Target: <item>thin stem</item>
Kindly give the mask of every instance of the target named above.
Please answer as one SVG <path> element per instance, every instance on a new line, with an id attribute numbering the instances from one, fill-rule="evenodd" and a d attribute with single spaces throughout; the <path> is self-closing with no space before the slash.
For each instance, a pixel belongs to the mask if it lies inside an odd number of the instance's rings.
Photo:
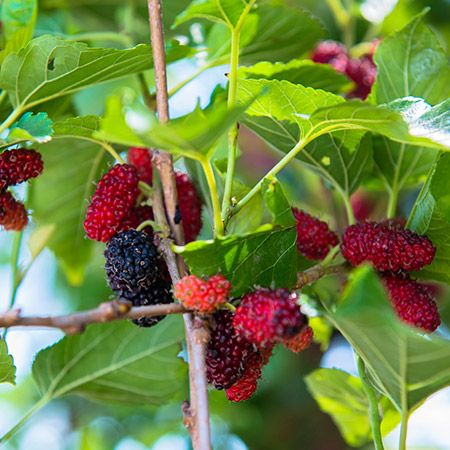
<path id="1" fill-rule="evenodd" d="M 407 431 L 408 427 L 409 415 L 408 411 L 402 411 L 401 420 L 401 424 L 399 442 L 399 450 L 407 450 Z"/>
<path id="2" fill-rule="evenodd" d="M 348 224 L 351 225 L 355 223 L 354 211 L 353 210 L 349 196 L 345 192 L 340 189 L 339 189 L 345 208 L 346 211 Z"/>
<path id="3" fill-rule="evenodd" d="M 15 108 L 0 126 L 0 134 L 2 133 L 14 123 L 19 117 L 23 112 L 23 110 L 21 106 L 19 106 Z"/>
<path id="4" fill-rule="evenodd" d="M 8 91 L 4 90 L 0 93 L 0 103 L 1 105 L 7 96 L 7 92 Z"/>
<path id="5" fill-rule="evenodd" d="M 126 162 L 116 151 L 111 145 L 105 142 L 102 142 L 98 141 L 98 142 L 113 158 L 121 164 L 126 164 Z"/>
<path id="6" fill-rule="evenodd" d="M 213 211 L 214 231 L 214 236 L 222 236 L 224 232 L 224 228 L 222 219 L 219 199 L 216 182 L 213 170 L 211 164 L 209 160 L 205 159 L 201 163 L 208 185 L 210 192 Z"/>
<path id="7" fill-rule="evenodd" d="M 228 135 L 228 154 L 226 178 L 225 183 L 222 207 L 223 214 L 226 215 L 231 203 L 232 187 L 234 177 L 237 149 L 238 125 L 234 124 L 231 128 Z M 240 29 L 234 29 L 231 34 L 231 47 L 230 68 L 228 94 L 228 107 L 231 108 L 235 106 L 237 94 L 237 83 L 238 79 L 237 74 L 239 63 L 239 53 Z"/>
<path id="8" fill-rule="evenodd" d="M 305 138 L 301 140 L 270 170 L 266 174 L 239 202 L 231 208 L 228 214 L 226 219 L 225 224 L 231 219 L 231 217 L 241 210 L 246 204 L 250 202 L 255 195 L 260 192 L 261 188 L 264 178 L 276 175 L 279 172 L 292 160 L 293 160 L 300 151 L 309 143 L 310 139 L 307 135 Z"/>
<path id="9" fill-rule="evenodd" d="M 387 218 L 394 218 L 396 215 L 398 202 L 398 198 L 400 187 L 399 179 L 400 177 L 400 172 L 403 162 L 405 151 L 405 146 L 403 143 L 400 148 L 399 156 L 397 162 L 395 169 L 392 185 L 389 190 L 389 199 L 387 211 Z"/>
<path id="10" fill-rule="evenodd" d="M 15 435 L 22 427 L 32 415 L 46 405 L 51 399 L 46 396 L 44 396 L 30 408 L 12 428 L 0 438 L 0 443 L 5 443 Z"/>
<path id="11" fill-rule="evenodd" d="M 375 390 L 373 388 L 368 378 L 365 370 L 365 366 L 363 360 L 355 353 L 358 371 L 359 376 L 361 380 L 363 388 L 367 397 L 369 404 L 369 417 L 371 425 L 373 442 L 374 442 L 375 450 L 384 450 L 383 442 L 381 432 L 381 426 L 379 414 L 378 409 L 378 401 Z"/>
<path id="12" fill-rule="evenodd" d="M 397 189 L 393 187 L 389 192 L 389 198 L 387 210 L 386 215 L 387 213 L 387 218 L 394 218 L 396 215 L 398 200 L 398 191 Z"/>

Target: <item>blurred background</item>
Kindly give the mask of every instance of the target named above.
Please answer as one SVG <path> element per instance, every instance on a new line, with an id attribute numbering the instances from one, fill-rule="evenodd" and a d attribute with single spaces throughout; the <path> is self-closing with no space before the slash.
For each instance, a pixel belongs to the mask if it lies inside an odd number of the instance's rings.
<path id="1" fill-rule="evenodd" d="M 352 352 L 344 340 L 337 335 L 328 336 L 325 328 L 322 346 L 316 344 L 300 355 L 295 355 L 279 347 L 266 369 L 256 396 L 241 404 L 229 403 L 222 392 L 210 392 L 214 449 L 233 450 L 342 450 L 347 448 L 330 418 L 321 412 L 307 391 L 302 377 L 318 366 L 340 368 L 356 374 Z M 180 404 L 187 394 L 184 390 L 168 405 L 161 407 L 145 407 L 105 406 L 74 396 L 54 401 L 32 417 L 24 427 L 4 448 L 8 450 L 110 450 L 182 450 L 190 448 L 188 435 L 183 427 Z M 41 0 L 35 35 L 50 33 L 67 37 L 76 36 L 92 45 L 121 47 L 128 44 L 82 35 L 93 31 L 128 31 L 127 38 L 132 42 L 148 42 L 147 16 L 144 1 L 92 1 Z M 76 288 L 69 283 L 66 275 L 50 252 L 46 250 L 36 260 L 18 291 L 16 305 L 26 314 L 59 314 L 92 307 L 112 296 L 104 277 L 102 246 L 97 245 L 93 259 Z M 0 385 L 0 435 L 8 430 L 39 397 L 30 373 L 34 354 L 62 338 L 62 333 L 57 331 L 12 329 L 6 339 L 17 368 L 17 386 Z M 426 19 L 438 34 L 448 55 L 450 38 L 450 0 L 418 1 L 369 0 L 357 2 L 360 13 L 357 25 L 357 35 L 371 39 L 382 33 L 386 34 L 400 28 L 425 7 L 432 8 Z M 450 450 L 450 389 L 445 389 L 430 398 L 422 408 L 411 416 L 409 431 L 410 449 Z M 171 99 L 170 106 L 172 118 L 191 112 L 199 100 L 206 107 L 216 84 L 226 85 L 227 65 L 221 65 L 207 70 L 182 88 Z M 323 186 L 320 180 L 299 165 L 292 165 L 282 173 L 281 178 L 293 203 L 301 204 L 305 199 L 319 211 L 323 208 Z M 240 144 L 243 155 L 239 162 L 239 171 L 244 181 L 251 183 L 272 166 L 278 156 L 243 129 Z M 134 86 L 135 79 L 102 85 L 77 93 L 69 100 L 78 114 L 102 114 L 107 96 L 124 85 Z M 0 232 L 0 309 L 7 309 L 12 290 L 10 257 L 15 235 L 11 233 Z M 166 34 L 183 42 L 194 41 L 201 42 L 205 32 L 203 25 L 192 24 L 173 31 L 168 26 L 176 15 L 188 2 L 184 0 L 165 0 Z M 329 38 L 341 39 L 327 1 L 302 0 L 290 2 L 309 10 L 323 21 Z M 201 54 L 195 58 L 173 64 L 169 71 L 170 88 L 175 87 L 197 72 L 202 58 Z M 25 236 L 22 242 L 20 264 L 25 267 L 30 259 Z M 396 449 L 398 430 L 394 430 L 386 440 L 387 448 Z M 407 211 L 415 192 L 405 197 L 401 206 Z M 441 312 L 445 323 L 450 323 L 448 307 Z M 147 82 L 152 86 L 150 73 Z"/>

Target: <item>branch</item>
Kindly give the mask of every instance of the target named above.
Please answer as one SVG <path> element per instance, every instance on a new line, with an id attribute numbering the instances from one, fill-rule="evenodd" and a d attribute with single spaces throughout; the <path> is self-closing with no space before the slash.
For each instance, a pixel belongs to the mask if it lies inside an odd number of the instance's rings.
<path id="1" fill-rule="evenodd" d="M 191 435 L 194 450 L 210 450 L 211 446 L 205 358 L 206 346 L 209 339 L 209 329 L 203 320 L 187 313 L 183 316 L 185 324 L 186 337 L 189 359 L 190 405 L 183 404 L 184 418 L 190 417 L 185 422 Z M 184 234 L 180 218 L 174 170 L 171 156 L 166 153 L 154 151 L 153 165 L 158 171 L 162 186 L 157 181 L 152 202 L 157 223 L 163 228 L 171 232 L 174 237 L 176 244 L 184 245 Z M 169 120 L 169 113 L 163 26 L 162 21 L 161 0 L 148 0 L 148 6 L 155 77 L 157 110 L 159 119 L 163 124 Z M 181 257 L 176 257 L 171 248 L 169 240 L 163 236 L 159 246 L 165 258 L 174 284 L 182 276 L 187 274 L 186 267 Z"/>
<path id="2" fill-rule="evenodd" d="M 164 315 L 185 313 L 188 311 L 180 304 L 175 303 L 169 304 L 160 304 L 148 306 L 132 307 L 131 302 L 120 300 L 102 303 L 96 308 L 84 311 L 66 315 L 54 316 L 43 316 L 25 317 L 21 316 L 21 309 L 16 309 L 10 310 L 0 315 L 0 327 L 5 328 L 20 326 L 45 327 L 58 328 L 62 330 L 67 334 L 76 334 L 84 331 L 86 325 L 94 323 L 103 323 L 117 320 L 136 319 L 143 317 L 151 317 Z"/>
<path id="3" fill-rule="evenodd" d="M 297 282 L 294 289 L 300 289 L 305 286 L 313 283 L 317 281 L 324 276 L 332 274 L 339 274 L 348 272 L 349 268 L 348 263 L 344 263 L 337 265 L 324 267 L 323 265 L 319 264 L 312 267 L 302 272 L 297 272 Z"/>

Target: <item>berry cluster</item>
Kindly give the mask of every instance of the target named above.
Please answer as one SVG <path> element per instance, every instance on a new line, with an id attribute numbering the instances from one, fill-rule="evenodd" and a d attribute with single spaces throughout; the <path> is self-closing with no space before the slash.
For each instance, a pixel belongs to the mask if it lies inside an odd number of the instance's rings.
<path id="1" fill-rule="evenodd" d="M 365 222 L 349 226 L 345 231 L 342 239 L 341 248 L 342 254 L 349 263 L 355 266 L 367 261 L 371 263 L 381 273 L 393 306 L 398 316 L 405 322 L 427 331 L 433 331 L 439 326 L 440 320 L 436 304 L 433 297 L 433 293 L 429 286 L 416 282 L 409 277 L 408 272 L 418 271 L 433 261 L 436 251 L 435 247 L 427 236 L 421 236 L 405 228 L 402 220 L 389 220 L 380 223 L 370 222 Z"/>
<path id="2" fill-rule="evenodd" d="M 375 81 L 377 70 L 372 58 L 379 41 L 375 41 L 369 53 L 359 58 L 351 58 L 345 46 L 335 41 L 322 41 L 316 48 L 313 53 L 311 58 L 314 62 L 328 64 L 332 66 L 339 72 L 344 74 L 355 83 L 356 87 L 347 95 L 351 98 L 359 98 L 364 99 L 368 96 Z"/>
<path id="3" fill-rule="evenodd" d="M 221 274 L 210 277 L 207 281 L 191 275 L 180 280 L 175 287 L 175 296 L 187 307 L 201 313 L 211 313 L 215 311 L 211 321 L 211 336 L 206 353 L 207 381 L 217 389 L 225 389 L 228 400 L 236 402 L 248 399 L 256 390 L 263 368 L 268 362 L 275 344 L 280 343 L 295 352 L 305 349 L 312 341 L 312 329 L 307 326 L 306 318 L 300 311 L 297 295 L 284 289 L 259 289 L 243 296 L 239 305 L 234 313 L 218 309 L 228 300 L 230 284 Z"/>
<path id="4" fill-rule="evenodd" d="M 167 280 L 157 250 L 146 233 L 133 230 L 126 230 L 118 233 L 109 240 L 105 252 L 106 263 L 105 268 L 109 285 L 119 298 L 130 301 L 135 306 L 172 303 L 173 299 L 171 293 L 171 284 Z M 163 317 L 142 317 L 133 322 L 143 327 L 149 327 L 160 321 Z"/>
<path id="5" fill-rule="evenodd" d="M 152 184 L 151 152 L 147 149 L 141 148 L 130 148 L 128 154 L 129 164 L 118 164 L 112 167 L 99 181 L 88 208 L 84 224 L 86 235 L 91 239 L 106 243 L 118 232 L 136 228 L 145 221 L 150 221 L 154 218 L 152 208 L 139 202 L 139 180 Z M 202 227 L 201 210 L 201 202 L 193 184 L 187 175 L 176 171 L 176 182 L 179 200 L 179 206 L 187 243 L 196 239 Z M 152 237 L 154 233 L 150 225 L 143 230 Z"/>
<path id="6" fill-rule="evenodd" d="M 327 223 L 316 218 L 303 211 L 296 208 L 292 208 L 293 213 L 296 221 L 297 239 L 297 247 L 300 252 L 309 259 L 316 260 L 323 260 L 327 255 L 331 248 L 335 247 L 339 243 L 337 235 L 332 231 L 329 228 Z"/>
<path id="7" fill-rule="evenodd" d="M 11 193 L 6 190 L 8 187 L 16 185 L 38 176 L 42 173 L 44 167 L 41 155 L 37 151 L 20 148 L 21 149 L 7 150 L 0 154 L 0 225 L 6 230 L 11 230 L 20 231 L 28 224 L 28 217 L 27 212 L 22 202 L 17 201 Z"/>

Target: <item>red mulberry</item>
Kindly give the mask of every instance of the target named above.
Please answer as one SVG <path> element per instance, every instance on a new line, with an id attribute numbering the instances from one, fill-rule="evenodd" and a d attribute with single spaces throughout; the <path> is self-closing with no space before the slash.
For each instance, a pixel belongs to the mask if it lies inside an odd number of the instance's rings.
<path id="1" fill-rule="evenodd" d="M 23 204 L 15 199 L 10 192 L 7 191 L 0 193 L 0 224 L 5 230 L 10 231 L 20 231 L 28 224 L 28 219 L 27 212 Z"/>
<path id="2" fill-rule="evenodd" d="M 7 150 L 0 154 L 0 190 L 4 189 L 5 187 L 19 184 L 25 181 L 38 176 L 43 172 L 43 162 L 40 153 L 34 150 L 22 149 Z"/>

